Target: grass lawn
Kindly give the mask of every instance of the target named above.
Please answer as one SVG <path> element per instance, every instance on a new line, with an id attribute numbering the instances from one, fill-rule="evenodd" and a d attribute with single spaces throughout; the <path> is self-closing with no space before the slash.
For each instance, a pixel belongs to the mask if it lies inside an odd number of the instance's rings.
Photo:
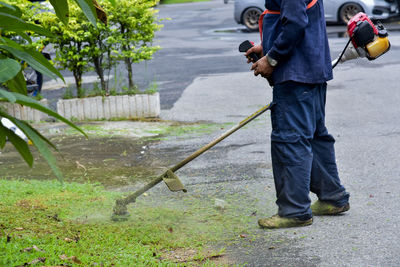
<path id="1" fill-rule="evenodd" d="M 57 265 L 80 266 L 151 266 L 200 265 L 210 266 L 219 265 L 212 261 L 224 252 L 219 248 L 211 248 L 207 245 L 214 242 L 234 242 L 240 234 L 252 235 L 248 231 L 250 219 L 249 211 L 235 206 L 244 199 L 232 196 L 232 202 L 226 200 L 232 208 L 222 212 L 213 207 L 213 197 L 206 200 L 188 192 L 185 197 L 163 198 L 155 194 L 139 198 L 137 202 L 130 205 L 129 210 L 132 216 L 125 222 L 111 222 L 110 217 L 115 199 L 122 197 L 121 193 L 108 191 L 99 185 L 91 184 L 67 183 L 61 184 L 57 181 L 17 180 L 0 179 L 0 266 L 17 266 L 26 264 L 53 266 Z"/>
<path id="2" fill-rule="evenodd" d="M 197 2 L 201 2 L 210 1 L 208 0 L 161 0 L 160 3 L 163 4 L 171 4 L 184 3 Z"/>

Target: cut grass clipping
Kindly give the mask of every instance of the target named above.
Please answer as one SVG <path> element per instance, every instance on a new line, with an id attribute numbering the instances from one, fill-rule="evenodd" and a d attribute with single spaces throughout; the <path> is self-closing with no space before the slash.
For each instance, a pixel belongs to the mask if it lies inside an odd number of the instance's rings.
<path id="1" fill-rule="evenodd" d="M 0 179 L 0 266 L 39 265 L 56 265 L 111 266 L 163 266 L 187 263 L 214 265 L 212 260 L 223 253 L 220 248 L 210 249 L 209 244 L 231 241 L 243 234 L 248 235 L 247 229 L 252 219 L 247 211 L 237 207 L 222 211 L 215 209 L 213 199 L 207 200 L 188 194 L 184 197 L 166 198 L 162 199 L 156 194 L 141 198 L 128 208 L 131 216 L 128 222 L 113 223 L 110 218 L 115 199 L 121 197 L 120 193 L 107 191 L 98 185 L 89 184 L 67 183 L 63 185 L 56 181 L 24 181 Z M 227 200 L 232 207 L 236 204 Z M 181 255 L 175 255 L 181 250 Z"/>

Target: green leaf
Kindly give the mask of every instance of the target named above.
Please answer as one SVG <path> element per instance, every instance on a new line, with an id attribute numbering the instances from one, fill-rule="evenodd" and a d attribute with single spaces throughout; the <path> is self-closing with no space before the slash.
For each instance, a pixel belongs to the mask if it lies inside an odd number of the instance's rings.
<path id="1" fill-rule="evenodd" d="M 96 11 L 94 7 L 93 2 L 92 0 L 75 0 L 75 1 L 80 7 L 84 13 L 85 15 L 94 26 L 97 27 L 97 18 Z"/>
<path id="2" fill-rule="evenodd" d="M 114 7 L 116 4 L 115 0 L 108 0 Z"/>
<path id="3" fill-rule="evenodd" d="M 0 59 L 0 83 L 3 83 L 13 78 L 20 72 L 21 68 L 21 67 L 20 63 L 12 59 L 8 58 L 4 59 Z"/>
<path id="4" fill-rule="evenodd" d="M 26 81 L 24 76 L 22 73 L 22 71 L 20 71 L 14 78 L 6 82 L 6 85 L 7 87 L 10 91 L 19 93 L 25 95 L 27 95 L 27 90 Z"/>
<path id="5" fill-rule="evenodd" d="M 6 131 L 7 127 L 6 129 L 1 123 L 0 121 L 0 148 L 3 149 L 5 145 L 6 141 L 7 132 Z"/>
<path id="6" fill-rule="evenodd" d="M 22 11 L 16 6 L 10 5 L 4 2 L 0 1 L 0 5 L 3 5 L 0 8 L 0 12 L 7 13 L 15 16 L 20 18 L 22 15 Z"/>
<path id="7" fill-rule="evenodd" d="M 19 153 L 27 163 L 31 168 L 33 164 L 33 157 L 31 153 L 27 143 L 22 139 L 18 136 L 12 131 L 6 128 L 6 134 L 8 138 L 8 140 L 12 143 Z"/>
<path id="8" fill-rule="evenodd" d="M 49 140 L 45 137 L 39 132 L 34 128 L 26 122 L 24 121 L 20 121 L 20 123 L 22 123 L 38 136 L 43 140 L 50 146 L 55 150 L 58 152 L 58 150 L 56 146 Z M 28 138 L 32 141 L 33 141 L 30 137 L 29 132 L 28 134 L 26 133 Z"/>
<path id="9" fill-rule="evenodd" d="M 29 35 L 28 36 L 25 32 L 21 31 L 17 31 L 15 32 L 21 36 L 19 37 L 21 37 L 30 43 L 32 43 L 32 40 Z"/>
<path id="10" fill-rule="evenodd" d="M 60 77 L 65 83 L 64 78 L 58 70 L 39 52 L 33 49 L 29 49 L 21 46 L 15 42 L 9 39 L 4 37 L 0 37 L 0 48 L 6 50 L 12 54 L 16 57 L 26 62 L 34 69 L 52 78 Z"/>
<path id="11" fill-rule="evenodd" d="M 0 90 L 0 94 L 5 92 L 9 94 L 12 94 L 16 99 L 15 103 L 30 107 L 36 109 L 49 115 L 63 122 L 82 133 L 85 137 L 87 137 L 86 133 L 85 133 L 77 126 L 62 116 L 48 108 L 43 106 L 39 102 L 32 98 L 18 93 L 12 92 L 7 92 L 4 90 Z M 4 98 L 8 98 L 5 95 Z M 0 100 L 1 102 L 1 97 Z"/>
<path id="12" fill-rule="evenodd" d="M 11 103 L 15 103 L 17 99 L 15 95 L 14 97 L 14 94 L 5 90 L 6 89 L 0 89 L 0 97 L 2 97 L 6 99 L 7 101 Z M 0 99 L 1 101 L 1 98 Z"/>
<path id="13" fill-rule="evenodd" d="M 55 158 L 47 145 L 47 144 L 51 144 L 54 148 L 55 147 L 52 143 L 43 136 L 39 134 L 38 136 L 37 131 L 32 130 L 32 127 L 31 127 L 26 123 L 11 117 L 8 117 L 21 131 L 25 133 L 25 134 L 38 150 L 41 155 L 47 162 L 54 173 L 60 181 L 61 183 L 63 179 L 62 174 L 60 170 L 57 165 L 57 162 Z"/>
<path id="14" fill-rule="evenodd" d="M 28 23 L 27 23 L 23 20 L 15 16 L 5 13 L 0 12 L 0 28 L 5 29 L 8 31 L 16 31 L 14 32 L 23 31 L 30 31 L 46 36 L 53 36 L 53 34 L 41 27 L 34 24 Z"/>
<path id="15" fill-rule="evenodd" d="M 68 22 L 69 16 L 69 10 L 68 1 L 66 0 L 49 0 L 55 11 L 58 18 L 65 24 L 69 23 Z"/>

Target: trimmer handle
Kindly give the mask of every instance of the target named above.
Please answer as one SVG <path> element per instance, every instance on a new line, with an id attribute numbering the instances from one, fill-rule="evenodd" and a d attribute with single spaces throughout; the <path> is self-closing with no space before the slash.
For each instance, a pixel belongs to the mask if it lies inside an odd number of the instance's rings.
<path id="1" fill-rule="evenodd" d="M 254 46 L 249 40 L 247 40 L 243 42 L 239 45 L 239 52 L 246 52 L 251 48 Z M 254 52 L 249 55 L 253 62 L 257 62 L 260 59 L 259 56 L 255 53 Z M 273 82 L 271 78 L 271 77 L 266 79 L 268 80 L 270 86 L 273 86 Z"/>
<path id="2" fill-rule="evenodd" d="M 239 52 L 246 52 L 251 48 L 254 46 L 249 40 L 247 40 L 243 42 L 239 45 Z M 258 55 L 254 52 L 249 55 L 253 62 L 257 62 L 259 59 Z"/>

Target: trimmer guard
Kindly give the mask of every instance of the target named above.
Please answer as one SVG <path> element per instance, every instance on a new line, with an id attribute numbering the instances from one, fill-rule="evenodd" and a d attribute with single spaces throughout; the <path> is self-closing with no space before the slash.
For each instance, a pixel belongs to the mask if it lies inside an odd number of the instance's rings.
<path id="1" fill-rule="evenodd" d="M 170 191 L 175 192 L 180 191 L 187 192 L 187 190 L 182 183 L 178 177 L 174 173 L 174 172 L 169 169 L 164 173 L 162 174 L 162 178 L 163 180 L 166 184 Z"/>

